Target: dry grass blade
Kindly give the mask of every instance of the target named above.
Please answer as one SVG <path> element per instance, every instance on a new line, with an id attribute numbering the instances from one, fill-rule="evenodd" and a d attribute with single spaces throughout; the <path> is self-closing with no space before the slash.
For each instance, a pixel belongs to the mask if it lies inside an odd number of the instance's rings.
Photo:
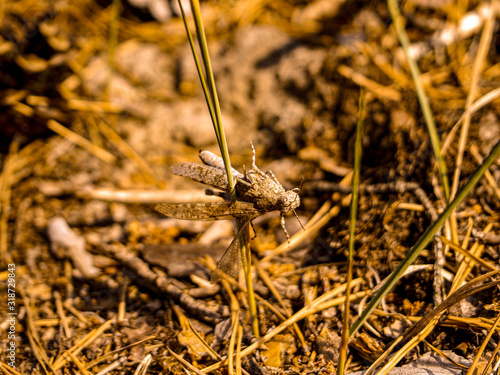
<path id="1" fill-rule="evenodd" d="M 241 352 L 241 356 L 243 357 L 252 353 L 262 345 L 287 328 L 310 315 L 329 308 L 333 306 L 337 306 L 345 302 L 345 297 L 342 297 L 331 299 L 335 296 L 345 291 L 346 285 L 344 284 L 318 297 L 314 301 L 297 312 L 291 317 L 272 330 Z M 226 361 L 216 363 L 204 369 L 203 372 L 206 373 L 213 371 L 220 368 L 225 365 Z M 356 300 L 365 296 L 369 292 L 359 292 L 351 295 L 351 300 Z M 362 279 L 355 279 L 352 283 L 353 288 L 364 282 Z"/>
<path id="2" fill-rule="evenodd" d="M 92 112 L 97 113 L 107 113 L 118 114 L 123 112 L 124 108 L 120 105 L 116 103 L 106 102 L 102 102 L 90 101 L 79 99 L 71 99 L 67 101 L 68 107 L 76 111 Z"/>
<path id="3" fill-rule="evenodd" d="M 95 145 L 86 139 L 57 122 L 53 120 L 49 120 L 46 125 L 53 131 L 69 141 L 79 146 L 100 159 L 107 163 L 113 163 L 116 161 L 116 157 L 110 153 L 106 151 Z"/>
<path id="4" fill-rule="evenodd" d="M 35 163 L 40 160 L 40 156 L 45 150 L 41 141 L 37 141 L 30 144 L 18 151 L 19 144 L 15 141 L 11 145 L 8 158 L 4 162 L 3 168 L 0 177 L 0 258 L 6 260 L 6 263 L 12 263 L 9 258 L 8 249 L 8 220 L 11 208 L 10 204 L 11 198 L 11 187 L 21 180 L 27 174 L 31 173 L 30 165 Z"/>
<path id="5" fill-rule="evenodd" d="M 464 259 L 461 263 L 458 270 L 455 274 L 452 285 L 449 292 L 450 294 L 457 290 L 465 281 L 467 277 L 470 273 L 474 266 L 474 262 L 469 259 Z M 480 244 L 476 242 L 472 246 L 469 253 L 479 259 L 486 246 Z M 492 224 L 490 222 L 484 230 L 485 233 L 489 233 L 492 228 Z"/>
<path id="6" fill-rule="evenodd" d="M 234 364 L 235 344 L 236 340 L 237 332 L 240 326 L 238 318 L 238 313 L 235 311 L 233 311 L 232 316 L 232 327 L 231 331 L 232 331 L 229 344 L 228 355 L 228 372 L 230 375 L 234 375 Z"/>
<path id="7" fill-rule="evenodd" d="M 134 375 L 144 375 L 148 373 L 148 369 L 151 363 L 153 358 L 151 354 L 147 354 L 141 361 L 136 369 L 134 373 Z"/>
<path id="8" fill-rule="evenodd" d="M 0 361 L 0 369 L 5 372 L 6 375 L 21 375 L 23 374 L 19 372 L 10 366 L 9 366 L 2 361 Z"/>
<path id="9" fill-rule="evenodd" d="M 500 280 L 492 281 L 488 283 L 483 283 L 488 279 L 498 275 L 500 271 L 493 271 L 489 273 L 478 277 L 472 280 L 447 297 L 443 303 L 437 306 L 417 323 L 396 340 L 370 368 L 365 375 L 371 374 L 389 355 L 394 347 L 402 341 L 407 340 L 409 341 L 396 353 L 392 356 L 390 361 L 379 370 L 378 374 L 383 375 L 387 374 L 404 356 L 431 333 L 438 322 L 443 313 L 452 306 L 471 295 L 496 286 L 500 284 Z"/>
<path id="10" fill-rule="evenodd" d="M 500 314 L 498 314 L 493 325 L 484 339 L 478 351 L 476 352 L 474 360 L 472 364 L 467 373 L 467 375 L 471 375 L 476 373 L 476 369 L 479 363 L 486 348 L 486 347 L 494 333 L 496 333 L 497 328 L 500 323 Z M 486 371 L 486 369 L 483 370 Z"/>
<path id="11" fill-rule="evenodd" d="M 455 198 L 449 204 L 439 217 L 420 237 L 404 259 L 391 274 L 385 284 L 370 302 L 361 315 L 352 326 L 350 331 L 351 335 L 355 333 L 383 298 L 393 287 L 408 267 L 416 260 L 420 253 L 427 245 L 448 219 L 451 214 L 456 208 L 465 198 L 482 177 L 492 164 L 497 160 L 500 155 L 500 140 L 492 149 L 489 155 L 481 166 L 477 168 L 463 187 L 458 192 Z"/>
<path id="12" fill-rule="evenodd" d="M 56 305 L 57 313 L 59 316 L 60 322 L 62 325 L 64 333 L 66 338 L 70 338 L 71 336 L 71 332 L 69 327 L 67 318 L 64 312 L 63 305 L 62 303 L 60 294 L 58 292 L 54 292 L 54 297 Z"/>
<path id="13" fill-rule="evenodd" d="M 242 373 L 241 358 L 241 349 L 243 334 L 243 327 L 240 325 L 238 325 L 237 335 L 236 344 L 236 360 L 235 365 L 236 363 L 236 373 L 237 375 L 241 375 Z M 245 374 L 249 374 L 246 372 L 245 370 Z"/>
<path id="14" fill-rule="evenodd" d="M 391 100 L 397 102 L 401 102 L 401 93 L 391 88 L 382 86 L 382 85 L 369 79 L 360 73 L 355 71 L 351 68 L 341 64 L 338 68 L 338 72 L 345 77 L 352 80 L 355 83 L 361 87 L 373 93 L 378 98 Z"/>
<path id="15" fill-rule="evenodd" d="M 221 356 L 211 348 L 209 344 L 208 344 L 194 327 L 189 319 L 187 319 L 189 326 L 189 330 L 193 333 L 203 346 L 207 352 L 213 359 L 217 360 L 221 360 Z"/>
<path id="16" fill-rule="evenodd" d="M 111 142 L 128 158 L 135 163 L 138 167 L 145 175 L 150 177 L 154 181 L 159 181 L 156 175 L 150 167 L 148 163 L 131 147 L 124 141 L 116 131 L 109 126 L 103 122 L 98 122 L 99 128 L 102 134 Z"/>
<path id="17" fill-rule="evenodd" d="M 190 370 L 199 375 L 204 375 L 204 372 L 201 371 L 192 365 L 192 364 L 185 360 L 174 352 L 169 348 L 167 346 L 167 349 L 171 355 L 177 359 L 186 369 L 189 373 Z"/>
<path id="18" fill-rule="evenodd" d="M 431 350 L 432 350 L 447 360 L 451 363 L 452 363 L 458 368 L 464 369 L 464 370 L 468 369 L 468 367 L 458 362 L 453 359 L 448 355 L 442 351 L 432 345 L 426 341 L 425 340 L 425 344 L 431 348 Z"/>
<path id="19" fill-rule="evenodd" d="M 460 180 L 460 176 L 468 135 L 471 119 L 471 113 L 467 111 L 472 105 L 477 96 L 479 90 L 478 86 L 480 75 L 485 64 L 486 58 L 493 35 L 496 15 L 496 10 L 498 7 L 498 0 L 493 0 L 490 2 L 492 10 L 486 20 L 471 75 L 470 84 L 468 88 L 468 94 L 465 107 L 466 111 L 464 118 L 458 145 L 458 152 L 451 190 L 451 198 L 453 198 L 457 191 Z"/>
<path id="20" fill-rule="evenodd" d="M 260 267 L 260 262 L 256 259 L 254 259 L 254 263 L 258 274 L 261 279 L 264 283 L 269 289 L 287 315 L 287 318 L 290 318 L 292 314 L 292 310 L 286 305 L 283 299 L 273 283 L 267 272 Z M 297 337 L 301 344 L 302 350 L 306 353 L 310 352 L 309 346 L 305 340 L 301 330 L 297 324 L 293 324 L 293 331 Z M 274 312 L 277 312 L 277 309 L 273 309 Z"/>
<path id="21" fill-rule="evenodd" d="M 88 322 L 87 318 L 76 309 L 73 307 L 70 300 L 66 300 L 63 304 L 65 308 L 73 314 L 76 318 L 82 322 L 82 323 L 87 324 Z"/>
<path id="22" fill-rule="evenodd" d="M 86 369 L 84 365 L 73 353 L 69 352 L 67 352 L 68 355 L 79 370 L 83 375 L 89 375 L 89 373 Z"/>
<path id="23" fill-rule="evenodd" d="M 66 363 L 68 359 L 69 353 L 75 355 L 82 351 L 86 347 L 88 346 L 108 329 L 110 328 L 115 321 L 114 319 L 105 322 L 98 328 L 91 331 L 72 347 L 61 354 L 54 362 L 53 367 L 56 371 L 63 367 Z"/>
<path id="24" fill-rule="evenodd" d="M 497 364 L 498 362 L 497 356 L 500 349 L 500 342 L 497 342 L 497 344 L 494 350 L 491 354 L 491 356 L 483 371 L 481 375 L 487 375 L 489 374 L 489 370 L 492 365 L 494 360 L 497 360 Z"/>
<path id="25" fill-rule="evenodd" d="M 471 116 L 480 109 L 486 105 L 491 103 L 500 97 L 500 87 L 489 92 L 477 100 L 469 107 L 465 111 L 457 122 L 452 128 L 446 137 L 443 143 L 442 152 L 444 156 L 453 141 L 455 135 L 458 130 L 463 123 L 466 116 Z"/>
<path id="26" fill-rule="evenodd" d="M 440 238 L 443 242 L 446 245 L 459 252 L 466 257 L 477 263 L 486 269 L 490 271 L 494 271 L 498 269 L 499 268 L 485 261 L 474 254 L 470 251 L 468 251 L 460 246 L 447 239 L 443 236 L 440 236 Z"/>
<path id="27" fill-rule="evenodd" d="M 22 297 L 23 301 L 26 311 L 27 335 L 30 343 L 30 347 L 40 364 L 43 368 L 46 373 L 52 373 L 56 374 L 56 370 L 44 349 L 40 341 L 33 318 L 34 314 L 32 310 L 31 303 L 30 299 L 27 297 L 23 288 L 19 287 L 18 289 Z"/>

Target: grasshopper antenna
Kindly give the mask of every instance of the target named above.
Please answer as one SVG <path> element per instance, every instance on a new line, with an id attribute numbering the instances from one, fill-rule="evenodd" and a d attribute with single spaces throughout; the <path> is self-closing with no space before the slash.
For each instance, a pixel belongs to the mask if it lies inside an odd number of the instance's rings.
<path id="1" fill-rule="evenodd" d="M 297 213 L 296 213 L 295 209 L 292 209 L 292 210 L 298 221 L 303 230 L 305 231 L 305 229 L 299 218 Z"/>
<path id="2" fill-rule="evenodd" d="M 298 221 L 303 230 L 305 231 L 305 229 L 299 218 L 297 213 L 296 213 L 295 209 L 292 209 L 292 210 Z M 300 191 L 301 188 L 304 180 L 304 177 L 302 177 L 298 188 L 297 187 L 297 191 Z"/>

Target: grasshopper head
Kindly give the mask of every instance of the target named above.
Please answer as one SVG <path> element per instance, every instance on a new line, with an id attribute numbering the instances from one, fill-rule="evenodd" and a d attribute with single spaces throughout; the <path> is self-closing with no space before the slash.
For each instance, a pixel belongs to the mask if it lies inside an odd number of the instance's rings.
<path id="1" fill-rule="evenodd" d="M 285 214 L 292 210 L 295 210 L 300 204 L 300 198 L 298 194 L 298 189 L 295 189 L 287 191 L 280 196 L 277 203 L 279 209 L 282 214 Z"/>

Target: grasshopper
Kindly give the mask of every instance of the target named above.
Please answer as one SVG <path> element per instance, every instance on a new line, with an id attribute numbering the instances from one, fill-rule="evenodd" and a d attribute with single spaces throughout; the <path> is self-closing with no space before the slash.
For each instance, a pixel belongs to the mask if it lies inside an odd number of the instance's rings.
<path id="1" fill-rule="evenodd" d="M 252 168 L 243 174 L 231 167 L 235 180 L 235 187 L 238 200 L 234 202 L 229 202 L 170 204 L 160 204 L 156 206 L 156 210 L 169 217 L 192 220 L 207 220 L 238 219 L 243 222 L 238 232 L 217 265 L 216 269 L 212 275 L 210 282 L 214 283 L 227 276 L 236 277 L 241 266 L 241 258 L 237 239 L 238 239 L 243 229 L 255 218 L 268 212 L 276 210 L 280 211 L 281 217 L 281 225 L 289 242 L 289 235 L 285 227 L 284 215 L 291 211 L 298 217 L 295 210 L 300 205 L 300 198 L 298 194 L 299 188 L 286 191 L 271 171 L 264 173 L 256 165 L 255 149 L 251 143 L 253 157 Z M 200 151 L 200 158 L 204 164 L 200 164 L 188 162 L 173 165 L 171 169 L 174 174 L 190 178 L 195 181 L 211 186 L 229 194 L 229 188 L 222 158 L 208 151 Z"/>

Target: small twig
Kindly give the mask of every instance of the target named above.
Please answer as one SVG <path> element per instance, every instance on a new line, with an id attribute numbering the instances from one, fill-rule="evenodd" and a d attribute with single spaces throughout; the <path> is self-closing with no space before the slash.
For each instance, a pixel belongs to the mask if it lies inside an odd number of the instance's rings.
<path id="1" fill-rule="evenodd" d="M 109 245 L 102 248 L 106 253 L 119 261 L 125 266 L 135 273 L 141 284 L 158 292 L 163 293 L 176 300 L 188 311 L 207 322 L 216 323 L 220 321 L 223 315 L 230 315 L 226 306 L 220 306 L 218 312 L 214 311 L 206 306 L 203 302 L 196 300 L 183 291 L 179 288 L 170 283 L 169 279 L 163 276 L 159 276 L 151 270 L 149 265 L 123 246 L 113 245 Z"/>
<path id="2" fill-rule="evenodd" d="M 131 344 L 120 347 L 114 350 L 101 355 L 100 357 L 86 364 L 86 368 L 91 368 L 101 363 L 111 356 L 114 356 L 119 353 L 133 347 L 141 344 L 147 341 L 157 338 L 157 336 L 156 335 L 152 335 L 144 338 Z M 124 354 L 118 361 L 127 360 L 127 358 Z"/>
<path id="3" fill-rule="evenodd" d="M 438 214 L 431 202 L 427 194 L 418 183 L 401 181 L 395 181 L 395 182 L 367 185 L 360 185 L 360 191 L 364 193 L 369 193 L 382 194 L 392 192 L 401 194 L 407 192 L 413 192 L 417 197 L 425 208 L 430 217 L 433 221 L 438 218 Z M 335 183 L 324 181 L 314 181 L 307 184 L 305 187 L 316 191 L 334 191 L 346 194 L 352 193 L 352 187 Z"/>
<path id="4" fill-rule="evenodd" d="M 68 359 L 71 355 L 75 355 L 81 352 L 85 348 L 87 347 L 107 330 L 108 330 L 115 321 L 114 319 L 110 319 L 97 328 L 93 330 L 86 335 L 81 339 L 74 345 L 69 349 L 63 352 L 54 362 L 52 366 L 55 371 L 57 371 L 63 367 L 67 363 Z"/>
<path id="5" fill-rule="evenodd" d="M 79 370 L 83 375 L 89 375 L 89 373 L 86 369 L 83 363 L 72 353 L 68 351 L 67 353 L 68 355 Z"/>
<path id="6" fill-rule="evenodd" d="M 204 373 L 192 365 L 192 364 L 185 360 L 169 348 L 167 346 L 167 349 L 171 355 L 179 361 L 186 369 L 187 370 L 193 371 L 195 373 L 199 375 L 204 375 Z"/>
<path id="7" fill-rule="evenodd" d="M 159 181 L 156 175 L 147 162 L 127 143 L 126 143 L 118 133 L 104 122 L 99 122 L 98 124 L 100 132 L 111 142 L 129 159 L 143 172 L 145 176 L 149 176 L 153 181 Z"/>
<path id="8" fill-rule="evenodd" d="M 128 284 L 128 279 L 124 278 L 122 283 L 120 287 L 121 287 L 120 294 L 120 298 L 118 306 L 117 319 L 117 321 L 121 321 L 125 319 L 126 305 L 127 288 Z"/>
<path id="9" fill-rule="evenodd" d="M 52 361 L 48 356 L 40 341 L 39 335 L 34 322 L 34 314 L 32 310 L 30 299 L 26 295 L 24 288 L 21 285 L 18 289 L 23 300 L 24 306 L 26 309 L 26 323 L 27 327 L 26 332 L 30 343 L 30 347 L 34 355 L 47 374 L 50 371 L 55 374 L 57 370 L 54 365 L 51 365 Z"/>
<path id="10" fill-rule="evenodd" d="M 134 375 L 145 375 L 148 373 L 148 369 L 151 364 L 153 359 L 152 355 L 148 353 L 141 361 L 136 369 L 134 373 Z"/>
<path id="11" fill-rule="evenodd" d="M 496 245 L 500 244 L 500 235 L 493 234 L 482 232 L 484 231 L 479 231 L 475 229 L 472 229 L 472 235 L 477 238 L 482 240 L 484 242 L 491 245 Z"/>
<path id="12" fill-rule="evenodd" d="M 64 312 L 63 306 L 59 292 L 56 291 L 52 294 L 54 294 L 55 301 L 57 312 L 60 318 L 60 322 L 62 325 L 66 338 L 70 338 L 71 336 L 71 332 L 69 327 L 68 324 L 67 318 Z"/>
<path id="13" fill-rule="evenodd" d="M 126 356 L 122 356 L 117 360 L 112 363 L 96 374 L 97 375 L 105 375 L 123 365 L 128 360 Z"/>
<path id="14" fill-rule="evenodd" d="M 311 315 L 332 307 L 340 305 L 345 302 L 345 296 L 332 299 L 333 297 L 342 293 L 347 285 L 343 284 L 338 287 L 333 289 L 328 292 L 323 294 L 297 312 L 291 317 L 274 329 L 267 333 L 257 341 L 240 352 L 242 357 L 246 356 L 252 353 L 262 345 L 287 328 L 292 324 L 301 320 Z M 227 358 L 223 361 L 219 362 L 207 367 L 202 371 L 205 373 L 219 369 L 227 363 Z M 359 292 L 351 295 L 351 300 L 356 300 L 365 296 L 368 292 Z M 362 283 L 362 279 L 354 279 L 351 287 L 354 287 Z"/>
<path id="15" fill-rule="evenodd" d="M 85 138 L 76 133 L 59 123 L 54 120 L 49 120 L 46 125 L 53 131 L 70 142 L 75 144 L 107 163 L 111 164 L 116 161 L 116 157 L 107 151 L 94 144 Z"/>
<path id="16" fill-rule="evenodd" d="M 266 271 L 261 267 L 257 259 L 254 259 L 255 268 L 259 276 L 264 283 L 269 289 L 280 305 L 286 314 L 289 319 L 292 314 L 292 309 L 288 308 Z M 292 333 L 294 332 L 301 344 L 302 350 L 306 353 L 310 353 L 309 347 L 303 336 L 302 332 L 296 323 L 294 324 Z"/>

